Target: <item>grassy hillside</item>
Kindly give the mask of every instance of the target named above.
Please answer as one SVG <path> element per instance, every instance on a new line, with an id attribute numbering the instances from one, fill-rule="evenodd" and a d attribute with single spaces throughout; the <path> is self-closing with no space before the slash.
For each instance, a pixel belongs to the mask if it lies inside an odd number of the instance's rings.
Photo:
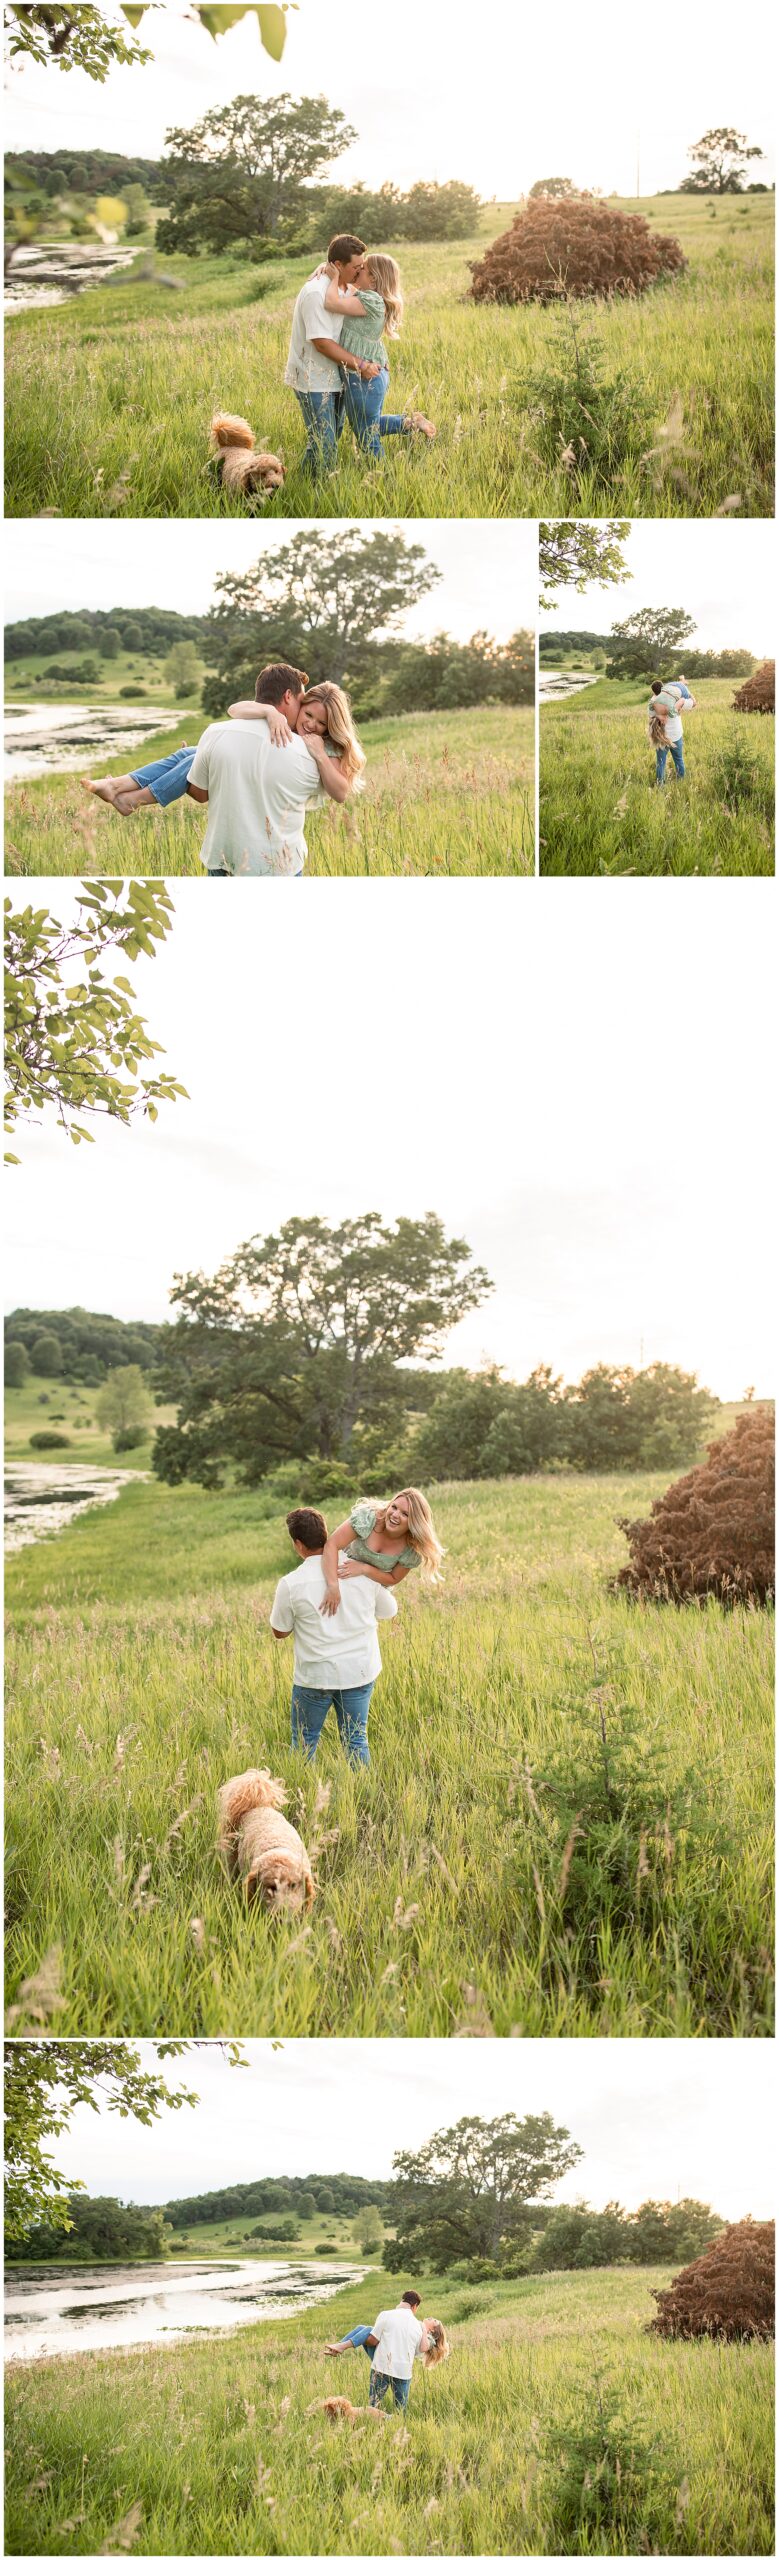
<path id="1" fill-rule="evenodd" d="M 448 2363 L 413 2381 L 407 2423 L 392 2418 L 342 2431 L 308 2408 L 334 2388 L 365 2405 L 368 2364 L 360 2351 L 333 2366 L 321 2352 L 328 2336 L 372 2315 L 399 2281 L 376 2276 L 289 2322 L 268 2322 L 226 2340 L 80 2357 L 11 2372 L 8 2397 L 8 2550 L 14 2553 L 86 2553 L 131 2545 L 137 2553 L 514 2554 L 655 2551 L 667 2553 L 759 2554 L 772 2552 L 772 2352 L 767 2346 L 664 2343 L 645 2334 L 654 2306 L 651 2287 L 668 2281 L 668 2270 L 623 2269 L 467 2288 L 450 2278 L 430 2278 L 423 2306 L 444 2318 L 453 2345 Z M 603 2409 L 611 2454 L 603 2518 L 593 2522 L 555 2443 L 555 2428 L 586 2445 Z"/>
<path id="2" fill-rule="evenodd" d="M 684 721 L 685 780 L 677 786 L 669 755 L 665 790 L 655 789 L 655 757 L 645 735 L 646 683 L 603 678 L 571 700 L 543 703 L 540 721 L 540 862 L 543 875 L 680 876 L 771 876 L 774 869 L 774 723 L 772 717 L 747 716 L 732 710 L 736 679 L 702 678 L 693 684 L 697 707 Z"/>
<path id="3" fill-rule="evenodd" d="M 170 2249 L 170 2257 L 202 2258 L 252 2254 L 275 2254 L 273 2237 L 259 2242 L 251 2236 L 258 2221 L 271 2236 L 274 2226 L 287 2219 L 287 2214 L 254 2213 L 229 2217 L 219 2223 L 203 2222 L 177 2228 Z M 301 2221 L 299 2237 L 294 2242 L 286 2239 L 278 2241 L 278 2255 L 299 2264 L 326 2249 L 332 2260 L 354 2264 L 366 2255 L 355 2241 L 349 2219 L 317 2213 L 308 2220 Z"/>
<path id="4" fill-rule="evenodd" d="M 289 1750 L 290 1650 L 274 1642 L 266 1620 L 276 1577 L 290 1566 L 288 1538 L 271 1496 L 134 1483 L 114 1502 L 9 1562 L 8 1965 L 12 2001 L 52 1947 L 61 1948 L 60 2033 L 443 2034 L 489 2022 L 502 2035 L 763 2033 L 770 2023 L 771 1619 L 759 1613 L 633 1608 L 607 1581 L 626 1553 L 617 1518 L 644 1514 L 663 1477 L 615 1476 L 446 1486 L 434 1494 L 448 1559 L 440 1592 L 403 1591 L 371 1713 L 371 1769 L 348 1767 L 328 1726 L 314 1767 Z M 215 1793 L 225 1776 L 255 1762 L 271 1766 L 288 1786 L 291 1812 L 317 1853 L 318 1895 L 307 1923 L 276 1928 L 226 1887 L 214 1851 Z M 609 1790 L 604 1785 L 602 1716 L 608 1742 Z"/>
<path id="5" fill-rule="evenodd" d="M 7 332 L 7 513 L 28 518 L 50 508 L 70 516 L 196 516 L 245 512 L 239 500 L 225 498 L 208 466 L 209 415 L 218 407 L 241 411 L 288 466 L 285 486 L 267 502 L 272 515 L 317 516 L 711 515 L 736 496 L 744 516 L 772 513 L 772 340 L 773 198 L 768 196 L 710 202 L 679 195 L 643 200 L 639 209 L 655 227 L 677 234 L 690 260 L 688 271 L 633 301 L 591 307 L 609 379 L 625 367 L 648 398 L 649 414 L 607 487 L 582 482 L 573 500 L 569 472 L 540 453 L 530 381 L 558 341 L 554 315 L 536 305 L 502 309 L 469 302 L 470 264 L 507 225 L 512 207 L 486 206 L 472 241 L 422 246 L 395 243 L 407 296 L 405 327 L 392 359 L 393 404 L 424 408 L 439 426 L 434 447 L 393 439 L 379 470 L 365 463 L 349 438 L 333 478 L 315 489 L 300 468 L 304 436 L 298 408 L 283 383 L 293 299 L 312 262 L 305 257 L 256 268 L 224 259 L 165 259 L 187 288 L 175 297 L 150 282 L 99 288 L 58 307 L 13 317 Z M 675 424 L 663 447 L 660 430 L 671 417 Z"/>
<path id="6" fill-rule="evenodd" d="M 197 716 L 206 669 L 204 661 L 200 660 L 191 691 L 184 697 L 178 696 L 164 676 L 164 659 L 155 660 L 140 652 L 121 650 L 116 657 L 101 659 L 98 641 L 93 647 L 87 644 L 76 652 L 52 651 L 6 660 L 4 674 L 5 699 L 9 703 L 22 703 L 33 708 L 37 698 L 44 702 L 60 700 L 86 704 L 109 702 L 113 705 L 120 703 L 123 687 L 130 685 L 140 687 L 149 703 L 161 708 L 169 707 L 173 715 Z M 93 656 L 99 670 L 97 680 L 84 685 L 73 680 L 69 667 L 69 657 L 74 667 Z M 66 680 L 52 682 L 51 668 L 68 671 Z M 132 701 L 124 707 L 133 711 Z"/>
<path id="7" fill-rule="evenodd" d="M 360 725 L 368 763 L 366 791 L 345 810 L 328 807 L 307 821 L 308 872 L 314 876 L 531 875 L 534 867 L 534 710 L 494 708 L 408 715 Z M 202 875 L 198 852 L 205 832 L 204 810 L 188 800 L 123 821 L 85 791 L 77 775 L 71 773 L 13 785 L 6 797 L 6 871 L 27 876 L 61 873 L 163 876 Z M 169 732 L 132 751 L 133 769 L 186 741 L 195 744 L 205 716 L 196 710 L 183 714 Z M 127 750 L 112 759 L 95 760 L 96 773 L 127 770 Z"/>
<path id="8" fill-rule="evenodd" d="M 173 1409 L 152 1406 L 147 1439 L 136 1449 L 116 1455 L 109 1435 L 99 1424 L 95 1407 L 100 1389 L 30 1375 L 20 1388 L 5 1390 L 5 1451 L 7 1461 L 63 1464 L 64 1469 L 73 1464 L 100 1464 L 143 1469 L 149 1467 L 154 1433 L 161 1421 L 173 1419 Z M 71 1443 L 67 1450 L 40 1451 L 30 1446 L 30 1434 L 48 1429 L 60 1431 Z"/>

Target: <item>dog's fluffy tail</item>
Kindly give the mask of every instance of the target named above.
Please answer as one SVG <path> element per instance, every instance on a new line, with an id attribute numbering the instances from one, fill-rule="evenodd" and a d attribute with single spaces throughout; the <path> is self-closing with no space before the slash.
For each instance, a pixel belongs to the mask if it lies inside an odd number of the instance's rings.
<path id="1" fill-rule="evenodd" d="M 231 447 L 240 447 L 252 451 L 254 447 L 254 437 L 252 429 L 244 418 L 227 413 L 217 413 L 212 417 L 210 433 L 212 451 L 218 452 Z"/>
<path id="2" fill-rule="evenodd" d="M 267 1769 L 250 1769 L 225 1783 L 219 1791 L 218 1799 L 221 1824 L 224 1829 L 230 1830 L 238 1827 L 246 1813 L 256 1808 L 269 1807 L 282 1808 L 287 1800 L 287 1793 L 282 1783 L 274 1778 Z"/>

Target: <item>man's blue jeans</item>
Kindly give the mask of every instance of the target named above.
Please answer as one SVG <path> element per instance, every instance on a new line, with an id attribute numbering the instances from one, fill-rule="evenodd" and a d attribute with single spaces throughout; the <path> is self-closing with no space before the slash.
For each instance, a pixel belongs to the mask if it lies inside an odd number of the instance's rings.
<path id="1" fill-rule="evenodd" d="M 295 396 L 301 409 L 307 432 L 307 441 L 302 459 L 303 467 L 315 475 L 332 468 L 336 460 L 338 439 L 342 430 L 344 415 L 343 397 L 340 388 L 330 392 L 296 392 Z"/>
<path id="2" fill-rule="evenodd" d="M 391 2391 L 395 2407 L 402 2410 L 407 2406 L 410 2390 L 410 2379 L 401 2379 L 392 2377 L 372 2365 L 369 2388 L 369 2406 L 380 2407 L 384 2402 L 387 2392 Z"/>
<path id="3" fill-rule="evenodd" d="M 343 396 L 345 415 L 360 445 L 376 459 L 381 457 L 381 439 L 390 435 L 398 435 L 407 431 L 404 415 L 397 413 L 383 413 L 383 405 L 390 379 L 388 370 L 384 369 L 376 376 L 368 380 L 349 372 L 345 375 Z"/>
<path id="4" fill-rule="evenodd" d="M 683 751 L 683 744 L 681 740 L 666 746 L 656 748 L 656 780 L 658 785 L 664 785 L 666 777 L 666 763 L 668 752 L 670 751 L 677 779 L 685 778 L 685 770 Z"/>
<path id="5" fill-rule="evenodd" d="M 340 1690 L 331 1687 L 311 1688 L 294 1683 L 292 1692 L 291 1731 L 292 1747 L 301 1747 L 309 1760 L 314 1758 L 329 1708 L 334 1706 L 340 1737 L 348 1758 L 355 1763 L 371 1764 L 367 1736 L 368 1711 L 375 1682 Z"/>

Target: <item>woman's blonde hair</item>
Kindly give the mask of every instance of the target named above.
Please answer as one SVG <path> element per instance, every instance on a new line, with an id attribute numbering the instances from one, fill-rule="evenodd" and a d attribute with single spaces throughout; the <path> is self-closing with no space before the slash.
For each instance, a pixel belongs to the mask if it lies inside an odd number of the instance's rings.
<path id="1" fill-rule="evenodd" d="M 403 1497 L 408 1505 L 408 1540 L 421 1558 L 423 1578 L 434 1583 L 440 1579 L 440 1566 L 445 1551 L 436 1534 L 430 1507 L 425 1496 L 417 1488 L 403 1488 Z"/>
<path id="2" fill-rule="evenodd" d="M 399 269 L 394 259 L 387 254 L 370 252 L 363 262 L 369 273 L 372 281 L 385 304 L 385 329 L 388 336 L 396 336 L 399 332 L 403 314 L 403 296 Z"/>
<path id="3" fill-rule="evenodd" d="M 327 717 L 327 735 L 337 750 L 340 768 L 351 788 L 356 791 L 363 788 L 362 773 L 367 760 L 357 735 L 348 698 L 342 688 L 327 679 L 308 688 L 305 698 L 306 704 L 317 700 L 325 706 Z"/>

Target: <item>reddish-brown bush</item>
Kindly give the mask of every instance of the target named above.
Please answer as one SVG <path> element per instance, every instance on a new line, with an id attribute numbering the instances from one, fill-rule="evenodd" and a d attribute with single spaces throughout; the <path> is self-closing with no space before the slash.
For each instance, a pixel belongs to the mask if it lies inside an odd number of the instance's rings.
<path id="1" fill-rule="evenodd" d="M 672 1484 L 645 1520 L 619 1522 L 630 1544 L 631 1560 L 616 1577 L 616 1586 L 653 1600 L 681 1601 L 715 1596 L 730 1606 L 738 1602 L 767 1603 L 774 1589 L 774 1424 L 772 1407 L 759 1407 L 740 1418 L 731 1432 L 711 1444 L 705 1462 Z"/>
<path id="2" fill-rule="evenodd" d="M 775 713 L 775 662 L 767 660 L 760 665 L 734 696 L 733 707 L 742 712 Z"/>
<path id="3" fill-rule="evenodd" d="M 472 264 L 472 295 L 475 300 L 514 304 L 532 299 L 544 301 L 641 293 L 660 275 L 679 271 L 687 264 L 679 243 L 673 236 L 652 232 L 643 216 L 627 214 L 586 194 L 569 199 L 537 198 L 517 214 L 510 229 L 492 243 L 480 262 Z"/>
<path id="4" fill-rule="evenodd" d="M 659 2310 L 648 2328 L 667 2339 L 689 2339 L 709 2336 L 725 2341 L 773 2337 L 775 2324 L 775 2223 L 756 2223 L 749 2218 L 729 2227 L 696 2260 L 680 2271 L 666 2290 L 652 2292 Z"/>

